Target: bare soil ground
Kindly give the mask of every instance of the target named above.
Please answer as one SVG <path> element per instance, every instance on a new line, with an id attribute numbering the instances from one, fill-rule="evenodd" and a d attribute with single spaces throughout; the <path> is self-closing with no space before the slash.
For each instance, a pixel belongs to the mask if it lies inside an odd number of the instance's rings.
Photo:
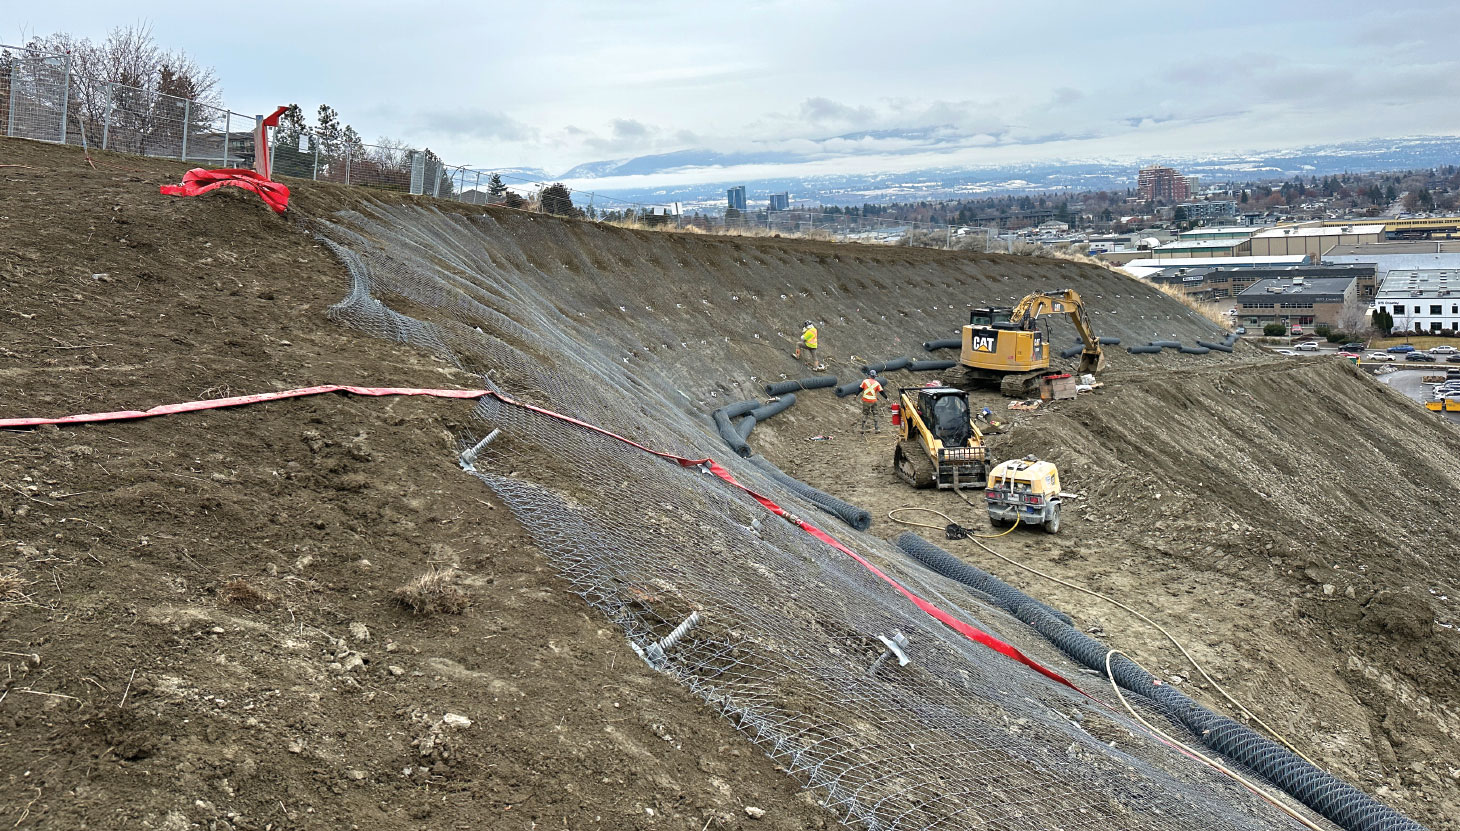
<path id="1" fill-rule="evenodd" d="M 649 668 L 553 574 L 514 519 L 451 462 L 469 402 L 330 397 L 139 422 L 0 434 L 0 804 L 0 821 L 17 828 L 656 828 L 815 827 L 836 821 L 708 707 Z M 347 291 L 345 270 L 289 219 L 275 217 L 242 190 L 183 200 L 159 196 L 156 186 L 179 178 L 182 165 L 112 155 L 94 172 L 74 149 L 0 140 L 0 178 L 0 411 L 9 416 L 88 412 L 331 382 L 455 387 L 478 384 L 410 349 L 364 338 L 325 319 L 322 311 Z M 415 615 L 392 596 L 415 575 L 453 566 L 471 606 L 460 614 Z"/>
<path id="2" fill-rule="evenodd" d="M 451 463 L 468 404 L 436 401 L 357 401 L 334 397 L 128 424 L 0 434 L 0 574 L 20 581 L 1 603 L 0 815 L 21 827 L 510 827 L 801 828 L 836 822 L 719 717 L 637 661 L 622 640 L 556 578 L 515 521 Z M 1132 356 L 1114 348 L 1107 387 L 1089 397 L 1020 417 L 994 453 L 1051 457 L 1083 498 L 1058 537 L 1018 531 L 992 544 L 1039 567 L 1120 595 L 1181 635 L 1217 676 L 1317 760 L 1435 828 L 1455 827 L 1460 805 L 1455 622 L 1455 490 L 1460 451 L 1454 430 L 1344 366 L 1278 361 L 1242 344 L 1236 354 Z M 182 166 L 115 156 L 95 172 L 71 149 L 0 141 L 0 185 L 0 408 L 12 415 L 109 409 L 325 382 L 466 386 L 477 381 L 406 348 L 367 339 L 324 320 L 322 310 L 348 290 L 344 272 L 302 229 L 241 192 L 171 200 L 156 193 Z M 504 286 L 544 296 L 543 319 L 682 395 L 689 414 L 758 394 L 765 381 L 804 375 L 788 345 L 805 317 L 819 321 L 831 370 L 850 379 L 863 361 L 922 353 L 922 340 L 954 335 L 971 305 L 1013 301 L 1033 288 L 1075 287 L 1089 300 L 1100 335 L 1191 341 L 1216 334 L 1215 326 L 1148 287 L 1097 267 L 1033 258 L 632 231 L 508 211 L 437 205 L 481 220 L 484 251 Z M 752 434 L 751 443 L 793 475 L 872 510 L 883 537 L 904 529 L 883 519 L 892 507 L 929 504 L 985 528 L 955 495 L 908 491 L 891 477 L 889 440 L 855 435 L 855 403 L 818 390 Z M 1111 608 L 944 541 L 944 545 L 1072 613 L 1081 625 L 1190 688 L 1190 671 L 1159 638 Z M 415 616 L 392 597 L 413 576 L 453 566 L 472 605 L 460 615 Z M 410 202 L 399 196 L 297 182 L 296 210 L 313 218 Z M 1071 341 L 1067 324 L 1054 323 L 1056 343 Z"/>
<path id="3" fill-rule="evenodd" d="M 1456 828 L 1460 805 L 1460 582 L 1456 578 L 1460 432 L 1344 362 L 1282 360 L 1151 375 L 1117 374 L 1106 388 L 1029 413 L 999 413 L 1014 420 L 1010 433 L 990 437 L 995 460 L 1033 454 L 1059 464 L 1064 489 L 1078 493 L 1057 536 L 1022 528 L 986 543 L 1005 556 L 1127 602 L 1176 634 L 1222 685 L 1316 761 L 1434 828 Z M 794 409 L 755 429 L 750 441 L 786 471 L 873 512 L 884 537 L 913 530 L 1073 615 L 1078 623 L 1220 712 L 1240 717 L 1156 630 L 1114 607 L 1030 573 L 933 529 L 912 529 L 886 520 L 889 510 L 907 506 L 934 507 L 981 534 L 998 534 L 982 512 L 949 491 L 913 491 L 892 476 L 890 427 L 872 437 L 859 434 L 857 406 L 849 400 Z M 941 525 L 943 520 L 925 513 L 899 517 Z M 974 399 L 1001 408 L 995 397 Z"/>

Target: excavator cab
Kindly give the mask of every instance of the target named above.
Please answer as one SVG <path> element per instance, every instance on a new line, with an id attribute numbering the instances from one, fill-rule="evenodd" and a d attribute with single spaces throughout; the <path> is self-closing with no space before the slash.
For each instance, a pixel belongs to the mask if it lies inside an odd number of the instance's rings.
<path id="1" fill-rule="evenodd" d="M 985 307 L 976 309 L 970 310 L 970 325 L 978 327 L 984 327 L 1006 329 L 1018 328 L 1011 323 L 1011 318 L 1013 311 L 1013 307 Z"/>

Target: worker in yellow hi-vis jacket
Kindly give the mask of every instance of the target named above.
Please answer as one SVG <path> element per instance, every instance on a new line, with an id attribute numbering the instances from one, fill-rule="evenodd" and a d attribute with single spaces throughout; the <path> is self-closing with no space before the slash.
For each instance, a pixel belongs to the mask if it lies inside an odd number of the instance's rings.
<path id="1" fill-rule="evenodd" d="M 816 355 L 818 347 L 818 332 L 812 321 L 806 320 L 801 335 L 801 344 L 798 350 L 798 354 L 809 367 L 817 372 L 827 368 L 818 361 Z"/>

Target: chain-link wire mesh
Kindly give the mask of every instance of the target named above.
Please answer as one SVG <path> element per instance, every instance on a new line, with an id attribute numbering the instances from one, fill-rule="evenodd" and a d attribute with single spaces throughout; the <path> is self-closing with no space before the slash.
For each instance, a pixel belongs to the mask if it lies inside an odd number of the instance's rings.
<path id="1" fill-rule="evenodd" d="M 908 589 L 1086 686 L 1087 698 L 939 625 L 874 573 L 699 468 L 678 465 L 612 438 L 508 401 L 484 398 L 463 448 L 498 428 L 501 433 L 477 455 L 470 470 L 508 506 L 576 591 L 621 628 L 638 650 L 653 657 L 655 644 L 697 611 L 701 621 L 654 663 L 720 711 L 854 825 L 871 829 L 1272 829 L 1297 827 L 1290 817 L 1160 742 L 1127 716 L 1100 679 L 1082 673 L 1041 637 L 974 592 L 923 569 L 876 536 L 842 529 L 837 537 Z M 588 336 L 575 322 L 577 304 L 540 271 L 517 268 L 513 252 L 493 249 L 495 217 L 449 215 L 412 205 L 341 215 L 320 229 L 353 274 L 353 292 L 330 313 L 364 332 L 425 349 L 517 400 L 573 416 L 679 457 L 700 458 L 719 444 L 683 389 L 646 363 L 627 364 L 619 357 L 627 345 L 607 328 Z M 801 516 L 818 516 L 812 506 L 753 465 L 727 453 L 714 453 L 738 480 Z M 895 634 L 906 636 L 911 663 L 876 661 Z M 1144 715 L 1180 730 L 1150 702 L 1137 703 Z"/>

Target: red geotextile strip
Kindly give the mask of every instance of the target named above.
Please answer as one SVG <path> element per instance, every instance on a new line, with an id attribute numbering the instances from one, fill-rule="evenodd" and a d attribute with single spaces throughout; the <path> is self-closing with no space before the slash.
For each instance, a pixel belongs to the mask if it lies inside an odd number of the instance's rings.
<path id="1" fill-rule="evenodd" d="M 324 385 L 277 392 L 161 405 L 144 411 L 135 410 L 73 415 L 56 418 L 20 418 L 0 419 L 0 427 L 32 427 L 51 424 L 57 425 L 117 421 L 232 407 L 337 392 L 345 392 L 366 396 L 426 396 L 446 398 L 473 399 L 492 394 L 486 390 L 425 389 L 419 388 L 380 388 L 339 385 Z"/>
<path id="2" fill-rule="evenodd" d="M 468 399 L 490 396 L 510 405 L 575 425 L 676 463 L 683 467 L 704 467 L 721 480 L 747 494 L 768 510 L 785 519 L 855 561 L 904 596 L 920 609 L 967 638 L 1002 654 L 1083 695 L 1090 696 L 1066 678 L 1029 657 L 1014 646 L 959 619 L 917 595 L 821 529 L 789 512 L 767 497 L 746 487 L 711 458 L 690 459 L 655 450 L 601 427 L 546 409 L 523 403 L 489 390 L 468 390 L 360 387 L 343 385 L 324 385 L 277 392 L 163 405 L 147 410 L 74 415 L 57 418 L 26 418 L 0 419 L 0 427 L 22 427 L 116 421 L 216 409 L 337 392 L 345 392 L 367 396 L 390 396 L 397 395 Z"/>
<path id="3" fill-rule="evenodd" d="M 167 195 L 196 196 L 223 186 L 235 186 L 257 193 L 270 208 L 277 213 L 284 213 L 288 208 L 289 190 L 285 185 L 266 178 L 253 170 L 228 168 L 211 170 L 196 168 L 186 172 L 180 185 L 160 185 L 160 193 Z"/>

